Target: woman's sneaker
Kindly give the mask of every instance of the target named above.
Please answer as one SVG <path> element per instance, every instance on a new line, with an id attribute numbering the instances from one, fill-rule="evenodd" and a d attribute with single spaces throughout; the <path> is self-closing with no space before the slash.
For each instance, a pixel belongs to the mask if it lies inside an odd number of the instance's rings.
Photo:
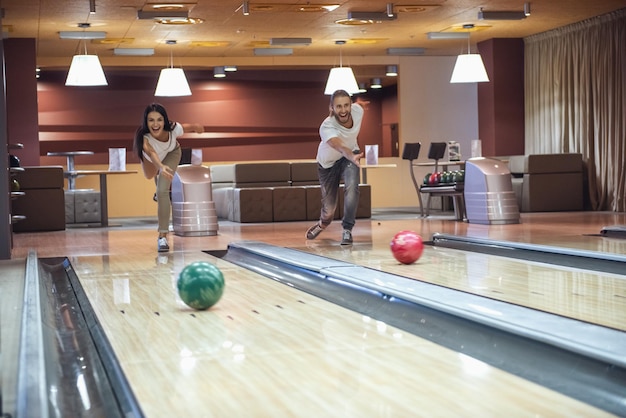
<path id="1" fill-rule="evenodd" d="M 166 237 L 159 237 L 158 240 L 158 252 L 168 252 L 169 250 L 169 246 Z"/>
<path id="2" fill-rule="evenodd" d="M 352 235 L 350 230 L 343 230 L 342 237 L 341 245 L 350 245 L 354 242 L 353 241 Z"/>
<path id="3" fill-rule="evenodd" d="M 316 238 L 324 229 L 318 224 L 320 223 L 316 223 L 316 224 L 309 228 L 306 233 L 306 238 L 310 240 L 312 240 Z"/>

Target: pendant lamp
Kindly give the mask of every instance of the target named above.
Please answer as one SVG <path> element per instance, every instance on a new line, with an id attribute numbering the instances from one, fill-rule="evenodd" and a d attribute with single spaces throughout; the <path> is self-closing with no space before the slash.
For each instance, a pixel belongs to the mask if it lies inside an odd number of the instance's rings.
<path id="1" fill-rule="evenodd" d="M 340 67 L 331 68 L 324 92 L 325 95 L 332 95 L 337 90 L 344 90 L 351 94 L 359 93 L 359 87 L 351 67 L 342 67 L 342 61 L 341 48 L 340 51 Z M 337 46 L 345 44 L 345 41 L 336 41 Z"/>
<path id="2" fill-rule="evenodd" d="M 86 42 L 85 45 L 85 55 L 75 55 L 72 60 L 65 83 L 66 86 L 101 86 L 108 85 L 103 69 L 97 56 L 95 55 L 87 55 Z"/>
<path id="3" fill-rule="evenodd" d="M 475 26 L 472 24 L 468 24 L 463 27 L 468 29 L 468 53 L 459 55 L 457 58 L 450 81 L 450 83 L 464 83 L 487 82 L 490 80 L 489 79 L 480 54 L 474 54 L 470 53 L 470 43 L 469 30 Z"/>
<path id="4" fill-rule="evenodd" d="M 170 53 L 170 67 L 162 69 L 158 80 L 155 92 L 155 96 L 173 97 L 180 96 L 188 96 L 192 94 L 184 72 L 182 68 L 173 68 L 173 58 L 171 50 Z M 169 45 L 177 44 L 175 40 L 169 40 L 165 42 Z"/>

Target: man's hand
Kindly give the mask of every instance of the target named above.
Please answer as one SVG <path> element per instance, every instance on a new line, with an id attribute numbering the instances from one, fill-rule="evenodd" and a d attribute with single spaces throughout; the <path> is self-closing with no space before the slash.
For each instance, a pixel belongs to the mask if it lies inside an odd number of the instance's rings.
<path id="1" fill-rule="evenodd" d="M 363 158 L 364 154 L 365 153 L 361 152 L 357 154 L 352 153 L 352 160 L 355 165 L 360 168 L 360 159 Z"/>

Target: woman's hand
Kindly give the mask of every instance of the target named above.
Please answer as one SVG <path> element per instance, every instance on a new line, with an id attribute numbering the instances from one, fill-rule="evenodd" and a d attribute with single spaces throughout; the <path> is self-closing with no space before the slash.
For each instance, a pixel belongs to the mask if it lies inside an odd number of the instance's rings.
<path id="1" fill-rule="evenodd" d="M 174 176 L 174 172 L 170 167 L 163 165 L 160 169 L 160 175 L 163 175 L 170 180 L 172 180 Z"/>

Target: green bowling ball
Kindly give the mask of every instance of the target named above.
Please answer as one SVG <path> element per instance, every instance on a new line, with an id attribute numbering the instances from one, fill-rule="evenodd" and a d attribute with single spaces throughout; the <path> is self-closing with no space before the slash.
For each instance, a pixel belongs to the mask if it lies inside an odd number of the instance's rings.
<path id="1" fill-rule="evenodd" d="M 197 310 L 205 310 L 216 304 L 220 299 L 223 293 L 225 285 L 224 277 L 221 271 L 215 265 L 205 262 L 194 262 L 184 267 L 180 273 L 177 283 L 178 293 L 183 302 L 190 307 Z"/>

